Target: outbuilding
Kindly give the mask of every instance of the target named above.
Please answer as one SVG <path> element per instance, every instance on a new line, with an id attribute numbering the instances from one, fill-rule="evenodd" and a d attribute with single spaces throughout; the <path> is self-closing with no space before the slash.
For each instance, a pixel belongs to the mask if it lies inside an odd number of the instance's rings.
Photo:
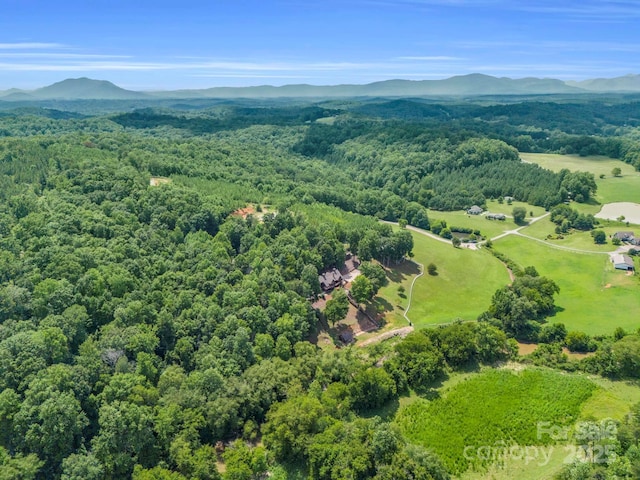
<path id="1" fill-rule="evenodd" d="M 634 264 L 633 260 L 630 256 L 622 254 L 614 254 L 611 258 L 612 263 L 614 264 L 614 268 L 619 270 L 632 271 L 634 270 Z"/>

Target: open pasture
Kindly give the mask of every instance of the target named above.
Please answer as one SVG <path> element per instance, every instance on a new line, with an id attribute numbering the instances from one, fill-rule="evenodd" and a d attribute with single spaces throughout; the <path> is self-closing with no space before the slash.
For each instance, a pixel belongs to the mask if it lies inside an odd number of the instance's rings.
<path id="1" fill-rule="evenodd" d="M 458 227 L 469 228 L 475 230 L 479 230 L 482 235 L 488 238 L 494 237 L 508 230 L 516 228 L 512 218 L 508 218 L 504 221 L 494 220 L 488 220 L 485 215 L 470 215 L 463 211 L 446 212 L 429 210 L 429 219 L 432 223 L 438 220 L 445 220 L 448 228 L 453 227 Z M 511 215 L 512 206 L 508 211 L 502 212 L 496 209 L 490 211 L 493 213 L 503 213 Z"/>
<path id="2" fill-rule="evenodd" d="M 459 318 L 466 320 L 473 320 L 489 306 L 493 292 L 510 282 L 506 267 L 487 252 L 460 248 L 432 239 L 412 231 L 414 240 L 414 260 L 424 265 L 425 269 L 430 262 L 437 266 L 437 276 L 426 273 L 415 282 L 411 307 L 408 316 L 417 327 L 454 321 Z"/>
<path id="3" fill-rule="evenodd" d="M 432 401 L 420 400 L 400 409 L 396 417 L 396 422 L 405 436 L 413 442 L 431 449 L 440 457 L 449 470 L 455 474 L 461 474 L 469 469 L 484 470 L 498 458 L 483 460 L 477 453 L 481 447 L 507 447 L 513 445 L 545 445 L 550 446 L 554 443 L 550 437 L 538 435 L 538 422 L 547 422 L 551 425 L 570 426 L 579 418 L 582 406 L 597 388 L 593 382 L 582 376 L 565 374 L 543 369 L 528 369 L 515 373 L 507 369 L 485 371 L 455 385 L 441 397 Z M 507 463 L 506 468 L 513 467 Z"/>
<path id="4" fill-rule="evenodd" d="M 583 171 L 593 173 L 596 179 L 597 191 L 594 202 L 587 204 L 572 203 L 572 206 L 582 212 L 595 214 L 600 211 L 601 205 L 616 202 L 629 202 L 640 203 L 640 173 L 635 171 L 632 166 L 621 161 L 607 157 L 599 156 L 581 157 L 576 155 L 543 154 L 535 153 L 520 153 L 520 157 L 526 162 L 538 164 L 542 167 L 557 172 L 564 168 L 574 171 Z M 621 168 L 621 177 L 615 177 L 611 173 L 613 168 Z M 604 174 L 604 178 L 599 177 Z"/>
<path id="5" fill-rule="evenodd" d="M 563 322 L 569 330 L 581 330 L 589 334 L 611 334 L 616 327 L 622 327 L 628 330 L 634 330 L 639 327 L 636 312 L 640 311 L 640 295 L 638 295 L 638 276 L 628 276 L 625 272 L 614 270 L 608 255 L 577 253 L 558 249 L 524 237 L 511 235 L 494 242 L 494 248 L 503 253 L 523 267 L 533 265 L 541 275 L 549 277 L 559 285 L 560 291 L 556 298 L 557 314 L 549 319 L 550 322 Z"/>

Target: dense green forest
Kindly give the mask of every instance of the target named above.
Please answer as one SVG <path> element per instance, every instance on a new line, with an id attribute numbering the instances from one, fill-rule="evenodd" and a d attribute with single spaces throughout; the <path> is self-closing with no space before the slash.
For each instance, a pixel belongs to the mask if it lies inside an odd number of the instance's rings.
<path id="1" fill-rule="evenodd" d="M 620 378 L 639 376 L 640 337 L 631 331 L 589 341 L 587 348 L 598 352 L 579 363 L 562 362 L 555 349 L 568 335 L 542 325 L 553 309 L 554 282 L 527 268 L 511 286 L 497 292 L 482 321 L 417 332 L 397 344 L 321 350 L 309 340 L 318 331 L 321 314 L 310 306 L 320 292 L 318 273 L 343 263 L 347 250 L 385 266 L 397 265 L 413 252 L 411 233 L 376 221 L 381 219 L 430 228 L 427 209 L 458 210 L 506 196 L 550 209 L 569 199 L 585 203 L 596 190 L 592 175 L 565 171 L 556 173 L 520 161 L 517 150 L 609 155 L 640 167 L 639 102 L 573 104 L 532 101 L 495 105 L 372 100 L 307 104 L 268 104 L 158 105 L 134 111 L 89 102 L 3 111 L 0 117 L 0 479 L 213 479 L 294 478 L 296 474 L 316 479 L 448 479 L 451 473 L 433 451 L 411 443 L 381 410 L 411 391 L 423 394 L 452 372 L 516 357 L 513 337 L 530 337 L 550 345 L 535 363 Z M 628 425 L 620 451 L 638 471 L 637 422 Z M 557 224 L 585 221 L 563 207 L 552 210 Z M 231 214 L 251 202 L 259 211 L 245 218 Z M 149 186 L 151 176 L 169 177 L 171 183 Z"/>

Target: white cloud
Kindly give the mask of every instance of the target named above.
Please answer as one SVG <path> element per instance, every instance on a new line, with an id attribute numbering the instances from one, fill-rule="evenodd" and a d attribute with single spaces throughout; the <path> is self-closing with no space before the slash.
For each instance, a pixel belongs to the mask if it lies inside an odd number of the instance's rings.
<path id="1" fill-rule="evenodd" d="M 402 56 L 397 58 L 397 60 L 415 61 L 420 62 L 422 61 L 427 62 L 450 61 L 461 61 L 466 59 L 461 57 L 447 56 Z"/>
<path id="2" fill-rule="evenodd" d="M 40 52 L 8 52 L 0 51 L 0 58 L 31 58 L 54 59 L 65 59 L 69 60 L 78 59 L 117 59 L 115 58 L 123 59 L 132 58 L 130 55 L 113 55 L 91 54 L 62 53 Z"/>
<path id="3" fill-rule="evenodd" d="M 0 43 L 0 50 L 24 50 L 47 49 L 56 49 L 67 48 L 67 46 L 62 44 L 56 43 L 49 43 L 27 42 L 20 42 L 16 43 Z"/>

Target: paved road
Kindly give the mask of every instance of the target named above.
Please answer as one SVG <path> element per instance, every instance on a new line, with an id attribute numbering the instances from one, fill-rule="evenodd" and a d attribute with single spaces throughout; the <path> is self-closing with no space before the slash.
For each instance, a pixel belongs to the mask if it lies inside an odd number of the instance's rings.
<path id="1" fill-rule="evenodd" d="M 512 230 L 506 231 L 503 233 L 495 237 L 491 238 L 492 241 L 494 241 L 504 237 L 508 235 L 514 234 L 518 234 L 520 230 L 521 230 L 538 221 L 550 215 L 550 213 L 548 212 L 542 215 L 531 219 L 527 224 Z"/>
<path id="2" fill-rule="evenodd" d="M 414 231 L 438 241 L 451 245 L 451 240 L 445 239 L 426 230 L 415 227 L 407 224 L 406 229 L 409 230 Z M 398 226 L 398 222 L 393 222 L 381 220 L 381 223 Z"/>
<path id="3" fill-rule="evenodd" d="M 613 252 L 593 251 L 573 248 L 555 244 L 551 242 L 524 234 L 518 231 L 513 234 L 518 235 L 522 237 L 542 243 L 552 248 L 568 251 L 575 253 L 584 254 L 600 254 L 609 255 Z"/>
<path id="4" fill-rule="evenodd" d="M 421 264 L 415 261 L 412 262 L 416 263 L 419 267 L 420 273 L 413 279 L 410 288 L 408 300 L 408 304 L 406 308 L 403 313 L 404 318 L 408 321 L 411 326 L 413 324 L 407 315 L 407 314 L 410 308 L 412 300 L 412 296 L 414 285 L 417 279 L 422 276 L 424 275 L 424 265 Z"/>

